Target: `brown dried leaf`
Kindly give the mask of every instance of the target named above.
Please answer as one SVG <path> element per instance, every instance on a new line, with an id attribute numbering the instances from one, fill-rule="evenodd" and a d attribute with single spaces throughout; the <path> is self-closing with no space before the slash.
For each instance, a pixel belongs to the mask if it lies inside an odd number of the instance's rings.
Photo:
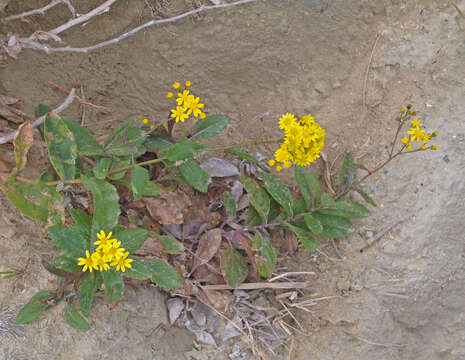
<path id="1" fill-rule="evenodd" d="M 165 252 L 164 248 L 160 241 L 156 238 L 148 237 L 146 241 L 143 244 L 135 253 L 135 255 L 144 256 L 159 256 Z"/>
<path id="2" fill-rule="evenodd" d="M 221 221 L 221 215 L 217 212 L 210 212 L 207 206 L 203 204 L 199 206 L 196 205 L 191 207 L 185 218 L 185 221 L 183 227 L 183 237 L 186 238 L 197 234 L 202 227 L 207 230 L 215 228 Z"/>
<path id="3" fill-rule="evenodd" d="M 16 115 L 5 106 L 1 106 L 0 104 L 0 116 L 8 120 L 17 124 L 19 124 L 23 122 L 22 118 Z"/>
<path id="4" fill-rule="evenodd" d="M 222 237 L 222 233 L 221 229 L 212 229 L 204 234 L 200 239 L 198 247 L 196 253 L 196 257 L 194 261 L 194 268 L 196 268 L 202 264 L 208 263 L 213 257 L 217 252 L 221 244 Z"/>
<path id="5" fill-rule="evenodd" d="M 184 218 L 191 204 L 189 197 L 183 193 L 162 192 L 159 196 L 143 198 L 143 201 L 148 211 L 152 218 L 164 225 L 171 224 L 181 224 L 184 222 Z"/>
<path id="6" fill-rule="evenodd" d="M 32 127 L 29 121 L 27 121 L 20 125 L 16 134 L 13 141 L 14 147 L 14 152 L 16 163 L 16 167 L 14 170 L 15 174 L 21 172 L 24 168 L 27 162 L 27 153 L 34 143 Z"/>
<path id="7" fill-rule="evenodd" d="M 225 312 L 228 310 L 229 305 L 233 303 L 234 299 L 234 297 L 231 292 L 232 291 L 226 291 L 206 290 L 202 290 L 208 300 L 212 305 L 215 308 L 220 311 Z"/>
<path id="8" fill-rule="evenodd" d="M 224 281 L 219 269 L 220 269 L 220 259 L 217 255 L 209 261 L 209 266 L 205 265 L 201 265 L 195 270 L 194 277 L 198 282 L 214 284 L 220 284 L 224 283 Z M 218 272 L 215 272 L 214 269 L 218 269 Z"/>
<path id="9" fill-rule="evenodd" d="M 174 322 L 178 319 L 185 307 L 184 301 L 181 298 L 177 297 L 175 298 L 171 298 L 167 300 L 167 306 L 169 313 L 169 318 L 170 324 L 174 324 Z"/>
<path id="10" fill-rule="evenodd" d="M 0 105 L 12 105 L 17 103 L 18 101 L 19 103 L 19 99 L 11 97 L 4 95 L 0 95 Z"/>

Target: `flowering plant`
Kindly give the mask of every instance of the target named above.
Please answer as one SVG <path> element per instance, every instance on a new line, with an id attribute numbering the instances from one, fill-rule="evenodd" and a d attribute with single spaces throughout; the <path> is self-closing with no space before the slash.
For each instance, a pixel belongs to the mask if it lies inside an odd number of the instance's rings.
<path id="1" fill-rule="evenodd" d="M 244 280 L 270 277 L 277 264 L 277 255 L 271 240 L 276 230 L 294 233 L 304 248 L 313 252 L 317 246 L 317 238 L 333 239 L 348 236 L 356 229 L 349 219 L 370 216 L 369 208 L 347 197 L 352 190 L 358 192 L 368 205 L 376 206 L 375 202 L 359 187 L 362 182 L 398 156 L 437 147 L 428 143 L 438 134 L 426 132 L 411 105 L 401 109 L 396 134 L 388 158 L 373 170 L 356 164 L 350 153 L 345 156 L 339 186 L 333 185 L 329 170 L 325 175 L 325 182 L 321 183 L 308 167 L 320 157 L 326 162 L 323 150 L 326 132 L 311 115 L 282 114 L 278 124 L 285 134 L 278 140 L 250 141 L 235 146 L 210 147 L 200 142 L 218 135 L 228 125 L 230 118 L 225 115 L 206 115 L 204 105 L 192 91 L 188 80 L 183 89 L 178 81 L 172 85 L 178 93 L 168 92 L 167 97 L 176 101 L 167 122 L 152 123 L 147 117 L 141 117 L 141 124 L 130 121 L 106 135 L 105 139 L 98 141 L 82 126 L 51 113 L 48 107 L 39 105 L 37 116 L 46 115 L 42 133 L 55 174 L 46 172 L 36 181 L 21 175 L 27 163 L 27 153 L 33 144 L 32 129 L 28 122 L 21 126 L 13 142 L 16 165 L 7 179 L 0 183 L 0 188 L 22 214 L 45 223 L 48 235 L 63 253 L 50 262 L 42 261 L 43 266 L 58 277 L 57 288 L 39 292 L 20 310 L 16 323 L 27 323 L 65 299 L 64 317 L 70 326 L 83 331 L 90 329 L 86 318 L 90 315 L 95 292 L 103 291 L 106 304 L 115 304 L 124 297 L 124 278 L 150 281 L 168 291 L 178 288 L 184 295 L 197 296 L 211 284 L 237 288 Z M 230 175 L 234 180 L 212 180 L 218 174 L 206 170 L 198 164 L 198 157 L 212 150 L 224 150 L 241 159 L 244 163 L 261 171 Z M 212 225 L 213 213 L 206 210 L 206 224 L 197 224 L 184 218 L 188 201 L 175 193 L 160 189 L 161 182 L 188 184 L 209 203 L 208 209 L 217 209 L 218 221 Z M 278 141 L 279 147 L 267 164 L 278 172 L 295 165 L 294 174 L 301 195 L 297 198 L 281 179 L 272 173 L 266 163 L 235 147 Z M 148 255 L 140 250 L 149 237 L 159 245 Z M 168 230 L 167 224 L 183 224 L 187 230 L 176 236 Z M 174 125 L 182 126 L 186 121 L 187 131 L 180 139 L 173 135 Z M 401 129 L 409 121 L 410 128 L 400 142 L 400 150 L 394 152 Z M 368 173 L 357 180 L 356 167 Z M 248 206 L 241 206 L 244 195 Z M 154 198 L 157 206 L 150 208 Z M 175 197 L 182 205 L 174 203 Z"/>

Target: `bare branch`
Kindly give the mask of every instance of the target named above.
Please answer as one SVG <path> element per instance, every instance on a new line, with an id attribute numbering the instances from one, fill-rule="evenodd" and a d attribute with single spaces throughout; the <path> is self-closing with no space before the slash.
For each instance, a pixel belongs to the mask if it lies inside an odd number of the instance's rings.
<path id="1" fill-rule="evenodd" d="M 70 92 L 68 96 L 62 104 L 52 111 L 52 112 L 59 113 L 66 109 L 72 102 L 74 100 L 75 94 L 75 89 L 73 88 Z M 17 131 L 14 131 L 9 134 L 2 137 L 0 137 L 0 144 L 3 144 L 13 140 L 15 136 Z M 37 127 L 45 121 L 46 115 L 44 115 L 38 118 L 31 124 L 32 128 L 36 128 Z"/>
<path id="2" fill-rule="evenodd" d="M 30 39 L 24 38 L 18 39 L 24 47 L 45 51 L 46 53 L 55 52 L 73 52 L 86 53 L 108 45 L 114 44 L 135 34 L 142 30 L 154 25 L 169 23 L 175 22 L 189 16 L 208 10 L 226 8 L 256 1 L 257 0 L 240 0 L 235 2 L 224 4 L 207 6 L 203 5 L 198 8 L 176 16 L 169 18 L 157 20 L 152 20 L 135 28 L 130 31 L 123 34 L 116 38 L 109 40 L 87 47 L 80 48 L 66 47 L 62 47 L 52 48 Z M 53 30 L 49 31 L 49 33 L 57 34 L 72 26 L 76 25 L 84 16 L 86 21 L 91 17 L 98 14 L 92 13 L 98 9 L 103 12 L 104 5 L 109 6 L 107 3 L 113 4 L 112 3 L 117 0 L 108 0 L 108 1 L 90 12 L 89 13 L 78 18 L 70 21 Z"/>
<path id="3" fill-rule="evenodd" d="M 71 20 L 54 29 L 49 31 L 49 33 L 57 35 L 58 34 L 74 26 L 87 21 L 94 16 L 99 15 L 107 11 L 111 5 L 118 0 L 107 0 L 102 4 L 89 12 Z"/>
<path id="4" fill-rule="evenodd" d="M 39 14 L 43 14 L 48 10 L 61 3 L 63 3 L 67 5 L 71 12 L 74 18 L 75 16 L 75 12 L 74 8 L 69 1 L 70 0 L 52 0 L 50 3 L 41 8 L 21 13 L 21 14 L 12 15 L 5 18 L 4 20 L 7 21 L 24 18 L 28 16 Z"/>

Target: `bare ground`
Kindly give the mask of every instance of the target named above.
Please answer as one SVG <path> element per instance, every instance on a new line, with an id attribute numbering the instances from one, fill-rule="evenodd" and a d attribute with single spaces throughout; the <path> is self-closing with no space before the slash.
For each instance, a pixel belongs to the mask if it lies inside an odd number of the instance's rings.
<path id="1" fill-rule="evenodd" d="M 465 19 L 451 6 L 433 1 L 332 1 L 304 0 L 300 1 L 264 1 L 224 10 L 203 12 L 200 17 L 148 29 L 121 43 L 86 54 L 46 54 L 27 50 L 1 68 L 0 92 L 24 99 L 26 112 L 32 113 L 37 103 L 60 104 L 64 96 L 46 82 L 51 80 L 67 88 L 82 86 L 87 99 L 112 110 L 105 114 L 88 108 L 84 124 L 94 132 L 146 114 L 152 120 L 165 118 L 170 105 L 165 93 L 174 80 L 190 80 L 210 111 L 230 114 L 233 121 L 218 143 L 279 135 L 275 121 L 282 112 L 312 113 L 327 130 L 326 152 L 332 160 L 345 151 L 352 151 L 358 161 L 372 167 L 386 156 L 385 146 L 389 143 L 395 128 L 395 116 L 401 105 L 412 102 L 428 128 L 439 130 L 439 151 L 406 156 L 369 179 L 365 187 L 378 203 L 373 216 L 358 223 L 360 232 L 338 243 L 343 259 L 338 259 L 331 245 L 322 241 L 316 254 L 302 253 L 285 263 L 290 269 L 314 271 L 318 274 L 309 292 L 312 297 L 339 296 L 319 303 L 311 314 L 297 312 L 298 320 L 308 333 L 297 336 L 291 350 L 282 353 L 290 359 L 463 359 L 465 355 L 464 272 L 465 152 Z M 110 312 L 101 302 L 93 309 L 92 331 L 83 335 L 66 326 L 60 311 L 52 312 L 23 329 L 25 336 L 14 340 L 0 334 L 5 359 L 22 355 L 29 359 L 102 359 L 120 357 L 143 359 L 221 358 L 231 352 L 230 343 L 217 349 L 192 350 L 191 334 L 168 325 L 163 295 L 154 288 L 127 288 L 126 299 Z M 54 285 L 53 280 L 40 265 L 40 259 L 56 251 L 35 223 L 19 214 L 2 194 L 0 218 L 0 269 L 31 262 L 26 277 L 18 283 L 18 291 L 12 295 L 8 281 L 0 281 L 0 305 L 16 310 L 39 289 Z M 111 11 L 65 33 L 63 39 L 74 46 L 85 46 L 114 37 L 150 18 L 143 1 L 117 1 Z M 12 31 L 25 35 L 36 29 L 50 29 L 68 18 L 67 8 L 61 5 L 27 23 L 12 22 L 1 25 L 0 33 Z M 378 232 L 410 212 L 414 215 L 384 236 L 379 244 L 360 254 L 364 235 Z M 44 5 L 48 1 L 9 1 L 5 13 L 16 13 Z M 37 148 L 30 161 L 39 164 L 28 174 L 35 177 L 44 164 L 44 149 Z M 171 15 L 190 8 L 191 2 L 171 1 L 164 10 Z M 98 1 L 85 1 L 75 6 L 81 14 L 96 6 Z M 63 113 L 69 119 L 81 121 L 77 105 Z M 261 146 L 258 150 L 271 156 L 273 147 Z M 456 1 L 464 12 L 465 1 Z M 312 168 L 321 172 L 321 163 Z M 365 88 L 365 73 L 370 66 Z"/>

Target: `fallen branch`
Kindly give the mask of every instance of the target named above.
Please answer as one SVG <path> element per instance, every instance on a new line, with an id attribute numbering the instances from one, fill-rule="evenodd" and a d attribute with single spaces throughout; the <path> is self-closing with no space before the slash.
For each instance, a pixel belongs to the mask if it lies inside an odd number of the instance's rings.
<path id="1" fill-rule="evenodd" d="M 161 24 L 175 22 L 189 16 L 208 10 L 226 8 L 252 2 L 257 0 L 241 0 L 235 2 L 224 4 L 207 6 L 203 5 L 198 8 L 176 16 L 169 18 L 157 20 L 152 20 L 135 28 L 130 31 L 123 34 L 116 38 L 109 40 L 87 47 L 78 48 L 68 47 L 62 47 L 52 48 L 35 41 L 28 38 L 21 38 L 17 40 L 25 47 L 37 50 L 41 50 L 47 53 L 54 52 L 73 52 L 86 53 L 108 45 L 114 44 L 135 34 L 151 26 Z M 110 0 L 85 15 L 83 15 L 78 18 L 72 20 L 49 32 L 50 33 L 55 35 L 72 26 L 76 25 L 81 18 L 86 17 L 86 20 L 95 15 L 95 13 L 90 17 L 89 14 L 100 8 L 111 5 L 115 0 Z"/>
<path id="2" fill-rule="evenodd" d="M 75 95 L 75 89 L 73 88 L 68 96 L 62 104 L 52 111 L 52 112 L 59 113 L 63 111 L 65 109 L 71 104 L 74 99 Z M 18 131 L 14 131 L 9 134 L 2 137 L 0 137 L 0 144 L 3 144 L 9 142 L 13 140 L 17 132 Z M 46 115 L 44 115 L 38 118 L 31 124 L 32 128 L 35 128 L 39 126 L 45 121 Z"/>
<path id="3" fill-rule="evenodd" d="M 214 285 L 206 285 L 200 287 L 204 290 L 244 290 L 267 289 L 297 289 L 306 288 L 309 284 L 306 282 L 282 282 L 278 283 L 262 282 L 255 283 L 245 283 L 241 284 L 237 287 L 232 287 L 228 285 L 224 284 Z"/>
<path id="4" fill-rule="evenodd" d="M 8 21 L 18 19 L 22 19 L 29 16 L 38 14 L 42 14 L 42 15 L 48 10 L 61 3 L 63 3 L 67 5 L 71 12 L 73 17 L 75 17 L 75 10 L 71 3 L 67 0 L 52 0 L 50 3 L 41 8 L 28 11 L 19 14 L 8 16 L 3 20 Z"/>

